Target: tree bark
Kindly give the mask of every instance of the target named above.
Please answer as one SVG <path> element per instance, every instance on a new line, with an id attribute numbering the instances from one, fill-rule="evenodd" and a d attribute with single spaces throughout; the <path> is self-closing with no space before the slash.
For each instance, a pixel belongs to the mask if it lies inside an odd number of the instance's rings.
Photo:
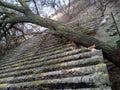
<path id="1" fill-rule="evenodd" d="M 97 49 L 101 49 L 103 52 L 104 57 L 109 60 L 109 61 L 113 63 L 120 68 L 120 50 L 114 48 L 109 45 L 108 44 L 98 40 L 90 36 L 86 35 L 82 35 L 79 33 L 73 33 L 76 31 L 72 31 L 74 32 L 67 30 L 69 31 L 65 31 L 67 32 L 65 33 L 61 31 L 58 31 L 53 34 L 57 35 L 62 36 L 70 40 L 72 40 L 76 42 L 78 44 L 80 44 L 84 46 L 88 47 L 95 44 L 95 45 Z"/>

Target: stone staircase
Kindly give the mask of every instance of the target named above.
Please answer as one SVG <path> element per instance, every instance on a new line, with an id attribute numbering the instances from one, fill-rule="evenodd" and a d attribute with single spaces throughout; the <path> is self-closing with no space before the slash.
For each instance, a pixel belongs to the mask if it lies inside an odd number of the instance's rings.
<path id="1" fill-rule="evenodd" d="M 84 47 L 77 48 L 75 44 L 73 43 L 69 44 L 61 43 L 50 43 L 52 44 L 41 46 L 43 47 L 36 48 L 32 50 L 28 50 L 28 51 L 24 53 L 19 55 L 14 59 L 9 59 L 5 61 L 4 60 L 0 62 L 0 90 L 54 90 L 58 89 L 63 90 L 61 89 L 66 89 L 73 90 L 71 89 L 78 90 L 111 90 L 110 85 L 109 78 L 106 66 L 106 64 L 104 64 L 103 59 L 102 52 L 99 50 L 94 50 L 94 51 Z"/>

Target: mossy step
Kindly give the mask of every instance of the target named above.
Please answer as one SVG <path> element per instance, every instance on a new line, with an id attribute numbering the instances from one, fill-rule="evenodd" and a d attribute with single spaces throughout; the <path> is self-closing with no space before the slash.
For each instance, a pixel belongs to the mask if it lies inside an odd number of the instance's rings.
<path id="1" fill-rule="evenodd" d="M 68 50 L 69 47 L 71 51 L 73 48 L 73 46 L 69 45 L 71 46 L 67 45 L 69 46 L 66 45 L 64 46 L 63 46 L 62 50 L 61 48 L 57 50 L 56 48 L 56 51 L 52 52 L 47 52 L 42 54 L 38 52 L 34 53 L 35 54 L 30 56 L 32 57 L 33 56 L 42 55 L 40 56 L 48 55 L 52 53 L 57 54 L 58 53 L 63 51 L 64 53 L 67 49 Z M 23 59 L 29 57 L 31 57 L 26 55 L 26 57 L 19 58 L 16 60 Z M 54 52 L 55 52 L 56 53 L 54 53 Z"/>
<path id="2" fill-rule="evenodd" d="M 69 84 L 69 88 L 68 85 L 64 84 L 62 86 L 62 84 L 58 86 L 57 84 L 56 86 L 52 84 L 44 85 L 31 86 L 27 87 L 28 86 L 22 87 L 10 87 L 9 84 L 5 83 L 7 84 L 2 85 L 4 84 L 0 84 L 3 86 L 1 88 L 0 86 L 0 90 L 111 90 L 111 87 L 109 86 L 101 85 L 103 86 L 95 87 L 89 87 L 85 88 L 87 87 L 83 88 L 79 88 L 80 84 L 79 83 L 77 84 Z M 52 86 L 54 87 L 51 87 Z"/>
<path id="3" fill-rule="evenodd" d="M 44 85 L 42 86 L 53 89 L 56 88 L 57 90 L 57 88 L 59 89 L 64 88 L 68 86 L 69 86 L 70 89 L 72 83 L 73 86 L 74 84 L 74 88 L 78 86 L 79 83 L 79 88 L 83 88 L 90 87 L 88 88 L 95 87 L 106 86 L 110 85 L 109 81 L 108 74 L 105 74 L 101 72 L 92 74 L 88 75 L 82 76 L 71 77 L 56 79 L 40 80 L 28 82 L 25 82 L 12 84 L 4 85 L 4 87 L 6 87 L 13 90 L 13 89 L 16 90 L 18 87 L 18 89 L 21 88 L 24 90 L 25 90 L 26 87 L 36 87 L 43 88 L 40 86 Z M 64 87 L 59 87 L 62 86 Z"/>
<path id="4" fill-rule="evenodd" d="M 29 74 L 39 73 L 42 72 L 46 72 L 59 70 L 68 68 L 77 67 L 88 66 L 98 64 L 103 62 L 103 57 L 101 56 L 92 56 L 94 57 L 83 59 L 77 60 L 66 62 L 55 64 L 47 66 L 38 67 L 34 67 L 30 69 L 20 70 L 18 72 L 18 70 L 11 72 L 4 73 L 0 74 L 0 78 L 8 77 L 15 76 L 19 76 Z M 16 67 L 19 68 L 21 67 Z"/>
<path id="5" fill-rule="evenodd" d="M 111 90 L 111 87 L 109 86 L 101 86 L 97 88 L 85 88 L 79 89 L 79 88 L 75 90 Z M 71 89 L 67 88 L 70 90 L 73 90 Z"/>
<path id="6" fill-rule="evenodd" d="M 112 64 L 114 63 L 109 62 L 106 63 L 106 64 L 108 67 L 115 64 Z"/>
<path id="7" fill-rule="evenodd" d="M 40 49 L 39 48 L 35 49 L 33 52 L 25 53 L 27 54 L 23 53 L 21 54 L 16 57 L 15 60 L 19 60 L 21 59 L 30 57 L 36 54 L 36 52 Z M 5 63 L 9 61 L 9 62 L 14 61 L 14 59 L 12 60 L 10 61 L 11 60 L 4 61 L 6 60 L 1 60 L 2 63 L 1 62 L 0 64 L 1 65 L 3 63 Z M 55 45 L 64 46 L 64 43 L 60 44 L 57 44 Z"/>
<path id="8" fill-rule="evenodd" d="M 5 59 L 1 60 L 0 65 L 0 66 L 6 63 L 8 63 L 13 61 L 17 61 L 20 60 L 16 58 L 20 58 L 18 57 L 15 58 L 10 60 L 9 59 L 7 60 L 3 60 Z M 26 58 L 34 55 L 35 53 L 36 52 L 31 52 Z M 20 56 L 23 57 L 21 59 L 25 57 L 24 56 Z M 13 55 L 9 56 L 10 57 Z"/>
<path id="9" fill-rule="evenodd" d="M 52 49 L 56 47 L 65 46 L 63 45 L 67 45 L 69 44 L 59 43 L 61 44 L 57 44 L 53 45 L 55 44 L 46 46 L 43 47 L 40 47 L 39 51 L 40 50 L 47 50 Z"/>
<path id="10" fill-rule="evenodd" d="M 54 46 L 53 44 L 52 46 L 49 47 L 44 47 L 43 49 L 42 48 L 40 49 L 39 47 L 37 50 L 35 50 L 36 51 L 31 53 L 31 52 L 25 54 L 22 54 L 17 57 L 17 59 L 21 59 L 21 56 L 22 58 L 29 57 L 35 55 L 38 51 L 44 51 L 45 49 L 46 51 L 50 49 L 56 48 L 55 47 L 60 47 L 60 46 L 64 46 L 63 42 L 62 44 L 57 44 Z M 42 50 L 41 50 L 42 49 Z"/>
<path id="11" fill-rule="evenodd" d="M 74 45 L 72 44 L 67 44 L 62 46 L 51 48 L 53 49 L 44 50 L 39 52 L 38 50 L 38 54 L 43 54 L 53 52 L 57 50 L 63 49 L 64 48 L 73 46 Z M 73 48 L 74 48 L 75 47 L 73 47 Z"/>
<path id="12" fill-rule="evenodd" d="M 46 48 L 53 47 L 59 45 L 60 46 L 61 45 L 65 45 L 65 43 L 61 42 L 62 43 L 58 43 L 54 42 L 56 43 L 53 43 L 49 44 L 51 43 L 48 44 L 40 45 L 40 48 Z"/>
<path id="13" fill-rule="evenodd" d="M 108 71 L 112 70 L 116 68 L 117 68 L 114 64 L 113 65 L 107 66 Z"/>
<path id="14" fill-rule="evenodd" d="M 34 67 L 37 67 L 43 65 L 41 66 L 45 65 L 56 64 L 57 63 L 64 62 L 68 61 L 67 62 L 71 60 L 73 60 L 85 58 L 88 57 L 86 58 L 97 55 L 102 55 L 101 51 L 89 52 L 80 53 L 75 55 L 74 55 L 71 56 L 72 53 L 73 55 L 73 52 L 73 51 L 69 51 L 70 52 L 65 52 L 65 54 L 63 53 L 62 55 L 60 54 L 57 55 L 60 56 L 58 55 L 64 56 L 59 58 L 54 58 L 54 60 L 52 56 L 46 57 L 45 57 L 31 61 L 25 62 L 25 61 L 21 63 L 12 64 L 10 67 L 10 65 L 5 67 L 5 66 L 1 68 L 0 74 L 1 73 L 8 72 L 13 70 L 17 70 L 26 68 L 26 69 Z M 75 53 L 81 52 L 82 50 L 82 49 L 76 49 L 78 50 L 74 50 L 74 52 Z M 53 57 L 57 57 L 56 55 Z M 70 56 L 66 56 L 69 55 L 71 55 Z M 83 51 L 84 50 L 86 49 L 83 49 Z M 50 59 L 47 59 L 48 58 Z M 20 68 L 17 68 L 18 67 Z"/>
<path id="15" fill-rule="evenodd" d="M 0 84 L 0 90 L 7 90 L 8 83 L 3 83 L 5 84 Z"/>
<path id="16" fill-rule="evenodd" d="M 34 52 L 30 52 L 25 54 L 21 53 L 23 54 L 17 56 L 14 60 L 16 59 L 17 60 L 25 58 L 30 57 L 34 55 L 35 55 L 36 51 L 32 51 Z M 13 60 L 12 59 L 12 61 L 13 61 Z"/>
<path id="17" fill-rule="evenodd" d="M 53 52 L 54 51 L 63 49 L 68 47 L 72 47 L 74 45 L 70 44 L 66 44 L 68 45 L 58 46 L 60 47 L 54 47 L 50 49 L 46 50 L 40 50 L 32 55 L 31 56 L 39 55 L 40 55 Z M 30 57 L 30 54 L 29 56 L 27 55 L 23 55 L 25 56 L 21 58 L 17 58 L 17 59 L 21 59 L 25 58 Z"/>
<path id="18" fill-rule="evenodd" d="M 69 47 L 61 50 L 58 50 L 54 52 L 44 54 L 40 55 L 35 55 L 31 57 L 28 57 L 18 60 L 9 61 L 4 63 L 0 66 L 1 67 L 0 70 L 5 67 L 8 66 L 18 63 L 22 63 L 26 62 L 37 59 L 48 57 L 56 54 L 56 55 L 62 53 L 62 52 L 66 52 L 71 51 L 73 47 Z"/>
<path id="19" fill-rule="evenodd" d="M 104 63 L 110 62 L 111 61 L 105 60 L 104 59 Z"/>
<path id="20" fill-rule="evenodd" d="M 50 56 L 46 55 L 48 56 L 44 55 L 46 56 L 40 55 L 28 58 L 23 59 L 18 61 L 10 62 L 3 64 L 0 69 L 1 70 L 5 69 L 7 67 L 15 66 L 17 64 L 18 66 L 18 64 L 22 65 L 23 64 L 27 64 L 29 62 L 29 65 L 31 61 L 31 63 L 35 63 L 37 61 L 38 62 L 47 60 L 52 59 L 58 58 L 59 57 L 60 58 L 71 55 L 73 54 L 73 55 L 78 53 L 78 52 L 87 51 L 89 50 L 85 49 L 81 48 L 83 49 L 78 49 L 70 51 L 65 52 L 63 53 L 59 53 L 55 55 L 56 54 L 48 55 Z M 87 53 L 88 52 L 86 52 L 86 53 Z M 34 61 L 35 62 L 33 62 L 33 61 Z"/>
<path id="21" fill-rule="evenodd" d="M 32 58 L 26 58 L 18 61 L 12 62 L 9 63 L 9 62 L 5 64 L 5 65 L 0 68 L 0 70 L 1 70 L 12 67 L 16 66 L 18 63 L 20 65 L 25 64 L 30 61 L 30 62 L 34 62 L 30 60 L 34 59 L 35 60 L 36 58 L 38 63 L 40 61 L 37 59 L 49 56 L 51 56 L 49 53 L 47 54 L 44 55 L 46 56 L 42 55 L 40 57 L 34 58 L 36 57 Z M 54 55 L 54 53 L 58 53 L 58 54 L 65 50 L 64 48 L 64 50 L 60 50 L 52 53 L 50 54 Z M 71 50 L 71 46 L 70 48 L 66 48 L 66 50 L 70 51 Z"/>
<path id="22" fill-rule="evenodd" d="M 65 48 L 61 49 L 61 48 L 53 52 L 47 52 L 43 54 L 39 54 L 33 55 L 26 57 L 28 56 L 20 58 L 15 60 L 9 60 L 5 62 L 1 63 L 0 62 L 0 67 L 6 66 L 7 64 L 12 62 L 13 61 L 13 62 L 18 61 L 16 62 L 20 61 L 18 62 L 23 61 L 25 61 L 21 59 L 25 59 L 26 60 L 31 59 L 35 59 L 45 57 L 45 56 L 53 54 L 62 53 L 61 50 L 63 50 L 64 53 L 67 49 L 68 51 L 68 48 L 72 50 L 73 48 L 73 47 L 68 45 L 67 47 L 65 44 L 65 46 L 62 46 L 67 48 Z M 34 58 L 34 56 L 35 56 L 35 57 Z M 38 58 L 36 58 L 36 57 L 37 57 Z"/>
<path id="23" fill-rule="evenodd" d="M 66 69 L 55 71 L 48 72 L 44 73 L 44 72 L 37 74 L 33 74 L 21 76 L 15 78 L 13 77 L 9 77 L 0 79 L 0 83 L 18 83 L 28 81 L 34 80 L 38 79 L 36 80 L 41 79 L 41 80 L 45 79 L 49 79 L 47 78 L 52 79 L 61 78 L 65 77 L 80 76 L 91 74 L 92 74 L 96 72 L 100 72 L 107 73 L 106 65 L 104 64 L 96 64 L 98 65 L 94 65 L 83 67 L 85 66 L 81 67 L 74 67 L 70 69 Z"/>

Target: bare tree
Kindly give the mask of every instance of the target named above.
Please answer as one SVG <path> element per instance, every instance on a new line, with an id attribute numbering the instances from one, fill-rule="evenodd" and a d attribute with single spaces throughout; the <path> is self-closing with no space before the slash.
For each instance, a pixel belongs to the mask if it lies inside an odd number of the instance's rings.
<path id="1" fill-rule="evenodd" d="M 97 9 L 96 11 L 100 11 L 101 13 L 101 17 L 104 17 L 104 14 L 109 3 L 110 3 L 109 0 L 98 0 L 95 2 L 95 7 L 96 5 Z"/>

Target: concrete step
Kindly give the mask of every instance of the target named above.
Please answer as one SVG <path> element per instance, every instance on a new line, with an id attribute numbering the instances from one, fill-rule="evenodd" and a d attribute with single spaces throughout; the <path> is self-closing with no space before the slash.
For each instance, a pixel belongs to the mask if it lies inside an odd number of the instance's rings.
<path id="1" fill-rule="evenodd" d="M 73 67 L 70 69 L 66 69 L 54 71 L 47 72 L 43 72 L 33 75 L 35 74 L 23 75 L 15 78 L 13 77 L 8 77 L 0 79 L 0 83 L 8 83 L 6 82 L 16 83 L 23 82 L 27 80 L 27 81 L 31 81 L 32 80 L 30 79 L 35 80 L 36 77 L 38 81 L 38 78 L 42 80 L 45 79 L 50 78 L 48 79 L 53 79 L 54 78 L 55 79 L 59 77 L 60 78 L 70 76 L 68 77 L 77 76 L 79 75 L 80 76 L 92 74 L 98 72 L 100 72 L 107 73 L 106 66 L 107 65 L 100 63 L 102 64 L 90 65 L 92 66 L 87 66 L 83 67 L 85 66 L 79 67 Z"/>
<path id="2" fill-rule="evenodd" d="M 94 73 L 89 75 L 81 76 L 68 77 L 64 78 L 51 79 L 43 80 L 37 80 L 28 82 L 16 83 L 12 84 L 6 83 L 3 85 L 6 89 L 6 87 L 10 89 L 11 90 L 19 90 L 23 89 L 25 90 L 26 86 L 27 88 L 32 87 L 38 87 L 40 88 L 36 90 L 41 90 L 41 88 L 42 88 L 45 87 L 43 88 L 54 89 L 60 89 L 64 88 L 68 86 L 70 89 L 70 87 L 73 88 L 72 84 L 73 86 L 74 84 L 74 88 L 77 88 L 79 84 L 79 88 L 83 88 L 87 87 L 91 88 L 94 87 L 92 88 L 99 87 L 105 85 L 111 85 L 107 82 L 109 82 L 108 79 L 108 75 L 101 72 L 97 73 Z"/>
<path id="3" fill-rule="evenodd" d="M 58 69 L 56 70 L 61 69 L 63 69 L 77 66 L 81 67 L 79 66 L 87 66 L 89 64 L 90 65 L 97 64 L 102 62 L 103 58 L 102 56 L 92 56 L 94 57 L 83 59 L 79 59 L 77 60 L 73 59 L 72 61 L 59 63 L 53 64 L 47 65 L 49 66 L 45 65 L 42 65 L 42 66 L 38 64 L 39 65 L 34 66 L 36 65 L 31 66 L 33 65 L 22 66 L 20 67 L 16 67 L 14 70 L 14 67 L 12 71 L 12 69 L 9 69 L 6 71 L 1 72 L 0 77 L 1 78 L 11 76 L 17 76 L 29 74 L 37 73 L 41 72 L 45 72 L 54 70 Z M 70 59 L 65 59 L 68 60 Z"/>
<path id="4" fill-rule="evenodd" d="M 13 60 L 9 60 L 5 62 L 0 64 L 0 90 L 46 90 L 44 89 L 50 90 L 69 89 L 87 90 L 94 89 L 100 90 L 105 89 L 111 90 L 110 85 L 109 78 L 106 66 L 107 65 L 102 62 L 104 62 L 103 60 L 102 51 L 98 50 L 95 50 L 93 51 L 83 47 L 79 49 L 75 49 L 75 47 L 73 44 L 61 45 L 59 45 L 61 44 L 49 47 L 48 47 L 41 49 L 36 53 L 31 55 L 31 52 L 24 55 L 21 54 L 22 58 L 17 59 Z"/>
<path id="5" fill-rule="evenodd" d="M 48 55 L 49 53 L 57 52 L 58 51 L 58 52 L 63 49 L 63 50 L 68 47 L 69 48 L 70 47 L 71 49 L 73 49 L 72 44 L 63 45 L 63 46 L 58 47 L 51 50 L 43 51 L 42 54 L 41 53 L 36 53 L 36 55 L 40 55 L 38 57 L 41 58 L 41 56 L 44 57 L 45 55 Z M 34 55 L 26 56 L 26 57 L 23 57 L 15 60 L 8 60 L 8 61 L 5 61 L 0 63 L 0 67 L 2 67 L 5 66 L 5 64 L 10 63 L 13 61 L 15 62 L 15 61 L 21 61 L 21 60 L 24 61 L 24 60 L 21 59 L 25 59 L 26 60 L 26 59 L 31 59 L 32 58 L 32 59 L 34 58 L 35 54 Z M 54 53 L 55 55 L 56 53 Z M 37 58 L 37 56 L 36 57 Z M 5 63 L 5 64 L 4 63 Z"/>
<path id="6" fill-rule="evenodd" d="M 107 60 L 104 61 L 107 66 L 108 71 L 112 70 L 113 69 L 118 68 L 115 66 L 116 65 L 111 62 Z"/>
<path id="7" fill-rule="evenodd" d="M 42 55 L 34 56 L 34 57 L 29 57 L 24 59 L 21 59 L 21 60 L 16 60 L 12 62 L 8 62 L 9 63 L 3 64 L 3 66 L 0 68 L 0 70 L 5 69 L 6 66 L 8 67 L 10 66 L 11 67 L 11 66 L 16 66 L 17 64 L 22 65 L 22 64 L 27 64 L 27 62 L 31 63 L 30 62 L 33 63 L 33 60 L 34 60 L 34 62 L 36 61 L 36 62 L 39 62 L 39 60 L 38 59 L 42 58 L 41 59 L 46 57 L 46 58 L 49 58 L 50 56 L 59 54 L 63 52 L 67 51 L 68 52 L 71 51 L 71 50 L 73 47 L 68 47 L 68 48 L 62 50 L 57 50 L 58 51 L 52 52 L 52 53 L 47 53 Z M 31 61 L 29 62 L 29 61 Z M 36 59 L 37 59 L 37 60 Z"/>
<path id="8" fill-rule="evenodd" d="M 26 51 L 16 57 L 17 57 L 15 58 L 16 60 L 23 59 L 23 58 L 26 58 L 35 55 L 39 51 L 40 47 L 35 47 L 35 48 L 33 47 L 32 53 L 31 50 L 28 49 L 29 53 L 28 53 Z M 60 44 L 54 44 L 55 43 L 51 44 L 52 45 L 44 46 L 43 48 L 49 48 L 52 47 L 51 50 L 52 48 L 57 46 L 58 47 L 58 46 L 61 46 L 64 45 L 64 43 L 60 43 Z M 3 60 L 1 60 L 1 62 L 5 62 L 6 63 L 6 61 Z M 9 57 L 13 55 L 11 55 Z M 8 62 L 9 60 L 7 60 Z M 13 60 L 13 61 L 15 61 Z M 41 47 L 42 48 L 42 47 Z"/>
<path id="9" fill-rule="evenodd" d="M 12 62 L 8 62 L 7 64 L 7 61 L 4 65 L 3 63 L 2 66 L 0 66 L 1 67 L 0 70 L 6 66 L 8 66 L 18 63 L 25 63 L 30 61 L 30 62 L 34 60 L 35 62 L 37 58 L 37 60 L 40 59 L 42 59 L 42 62 L 44 60 L 53 59 L 58 57 L 62 57 L 70 55 L 73 55 L 81 52 L 85 52 L 90 51 L 88 49 L 84 48 L 85 49 L 72 50 L 73 51 L 69 50 L 71 51 L 60 52 L 68 49 L 64 49 L 59 51 L 58 50 L 53 53 L 52 51 L 52 53 L 48 53 L 44 54 L 31 57 L 20 60 L 16 60 Z M 71 49 L 71 47 L 67 48 L 70 49 Z M 40 61 L 41 60 L 39 60 L 39 61 Z"/>
<path id="10" fill-rule="evenodd" d="M 63 45 L 58 47 L 54 47 L 46 50 L 47 49 L 40 51 L 42 50 L 38 51 L 39 52 L 35 54 L 42 54 L 54 52 L 54 51 L 63 49 L 67 47 L 71 47 L 72 45 L 73 49 L 74 49 L 74 48 L 73 44 L 65 44 L 67 45 Z"/>
<path id="11" fill-rule="evenodd" d="M 28 57 L 34 55 L 39 52 L 41 51 L 45 51 L 46 49 L 46 51 L 50 49 L 52 49 L 56 47 L 59 47 L 64 45 L 64 43 L 59 43 L 61 44 L 54 44 L 47 46 L 37 48 L 37 50 L 35 50 L 35 51 L 24 54 L 19 55 L 16 59 L 21 59 L 21 56 L 23 58 Z"/>
<path id="12" fill-rule="evenodd" d="M 119 67 L 117 67 L 113 64 L 109 66 L 107 66 L 108 71 L 118 68 Z"/>
<path id="13" fill-rule="evenodd" d="M 67 45 L 65 43 L 61 43 L 59 44 L 53 44 L 41 47 L 40 47 L 39 51 L 43 50 L 47 50 L 51 49 L 65 45 Z"/>
<path id="14" fill-rule="evenodd" d="M 59 61 L 64 62 L 62 61 L 74 60 L 82 58 L 86 58 L 97 55 L 102 55 L 101 51 L 96 50 L 95 52 L 85 52 L 81 54 L 81 52 L 86 51 L 84 50 L 89 50 L 87 49 L 76 49 L 78 50 L 74 50 L 63 53 L 58 54 L 49 56 L 48 57 L 44 57 L 39 59 L 34 59 L 26 61 L 24 61 L 20 63 L 21 62 L 17 63 L 19 62 L 13 64 L 12 62 L 11 64 L 9 63 L 7 64 L 10 64 L 0 68 L 1 72 L 0 70 L 0 73 L 8 72 L 9 70 L 13 70 L 11 68 L 15 69 L 15 68 L 19 67 L 20 70 L 20 66 L 22 69 L 22 66 L 27 65 L 27 66 L 30 65 L 30 68 L 32 63 L 32 66 L 39 65 L 37 66 L 41 65 L 45 64 L 44 65 L 52 63 L 53 64 L 58 62 Z"/>

